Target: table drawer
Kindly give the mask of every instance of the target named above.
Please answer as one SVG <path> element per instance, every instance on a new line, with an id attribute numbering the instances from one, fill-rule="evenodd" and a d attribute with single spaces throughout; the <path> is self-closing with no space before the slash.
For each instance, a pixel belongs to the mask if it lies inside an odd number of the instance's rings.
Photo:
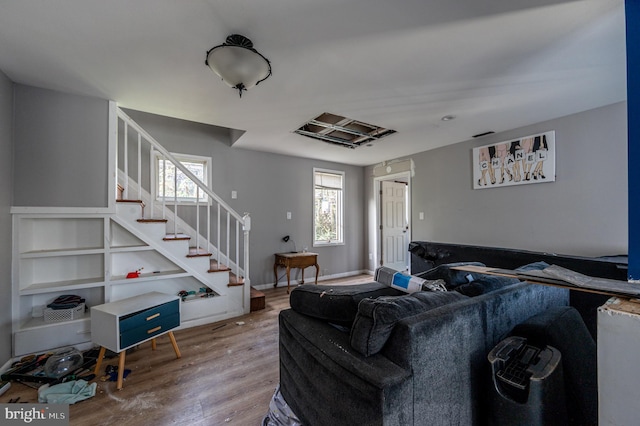
<path id="1" fill-rule="evenodd" d="M 180 317 L 179 312 L 175 312 L 175 313 L 164 315 L 146 323 L 142 324 L 138 327 L 122 331 L 120 335 L 120 348 L 124 349 L 153 337 L 167 332 L 179 326 L 180 324 Z"/>
<path id="2" fill-rule="evenodd" d="M 307 257 L 302 257 L 292 258 L 289 262 L 289 266 L 293 268 L 304 268 L 308 267 L 313 266 L 317 263 L 316 256 L 309 256 Z"/>
<path id="3" fill-rule="evenodd" d="M 175 314 L 179 314 L 179 300 L 174 300 L 169 302 L 121 317 L 119 321 L 120 334 L 122 335 L 129 330 L 135 329 L 141 327 L 153 328 L 162 323 L 165 317 Z"/>

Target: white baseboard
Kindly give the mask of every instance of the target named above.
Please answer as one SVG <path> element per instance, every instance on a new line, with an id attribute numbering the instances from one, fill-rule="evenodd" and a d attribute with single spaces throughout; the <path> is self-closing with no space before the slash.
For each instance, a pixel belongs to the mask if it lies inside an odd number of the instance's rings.
<path id="1" fill-rule="evenodd" d="M 363 270 L 359 270 L 357 271 L 353 271 L 335 274 L 327 275 L 322 276 L 318 277 L 318 282 L 334 279 L 344 278 L 363 274 L 374 275 L 373 271 Z M 274 283 L 265 283 L 267 284 L 255 285 L 251 286 L 255 289 L 260 290 L 264 290 L 274 288 Z M 277 287 L 286 287 L 287 284 L 286 279 L 283 281 L 279 281 Z M 300 284 L 300 280 L 295 280 L 291 279 L 291 286 L 296 286 Z M 315 279 L 307 279 L 306 282 L 309 283 L 315 282 Z"/>

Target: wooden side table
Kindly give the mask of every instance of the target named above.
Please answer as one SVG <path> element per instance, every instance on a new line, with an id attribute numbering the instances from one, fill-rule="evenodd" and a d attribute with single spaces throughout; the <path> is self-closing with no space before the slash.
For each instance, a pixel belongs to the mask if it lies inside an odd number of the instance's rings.
<path id="1" fill-rule="evenodd" d="M 151 292 L 145 294 L 113 302 L 91 307 L 91 333 L 92 341 L 101 346 L 95 370 L 96 377 L 98 376 L 104 354 L 107 349 L 119 354 L 119 359 L 117 385 L 118 390 L 122 389 L 126 349 L 151 339 L 152 350 L 156 350 L 156 343 L 155 338 L 166 333 L 169 337 L 177 358 L 181 357 L 179 349 L 172 330 L 180 326 L 180 297 L 157 292 Z"/>
<path id="2" fill-rule="evenodd" d="M 301 284 L 304 284 L 304 269 L 311 266 L 315 266 L 316 270 L 315 283 L 317 285 L 319 273 L 319 266 L 317 260 L 318 253 L 303 252 L 305 253 L 279 253 L 275 254 L 274 272 L 275 278 L 274 287 L 277 287 L 278 281 L 277 268 L 280 266 L 286 268 L 287 282 L 287 293 L 290 293 L 290 272 L 291 268 L 298 268 L 302 270 L 302 277 Z"/>

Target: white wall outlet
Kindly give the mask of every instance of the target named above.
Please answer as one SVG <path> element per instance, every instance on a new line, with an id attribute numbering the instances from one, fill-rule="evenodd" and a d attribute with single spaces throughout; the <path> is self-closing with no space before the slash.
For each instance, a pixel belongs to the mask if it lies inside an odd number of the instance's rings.
<path id="1" fill-rule="evenodd" d="M 424 212 L 419 212 L 419 220 L 424 220 Z"/>
<path id="2" fill-rule="evenodd" d="M 369 260 L 373 260 L 373 254 L 371 253 L 369 253 Z"/>
<path id="3" fill-rule="evenodd" d="M 237 199 L 237 191 L 233 190 L 232 192 L 231 190 L 231 198 L 233 199 Z"/>
<path id="4" fill-rule="evenodd" d="M 292 218 L 292 214 L 291 212 L 287 212 L 286 214 L 287 220 L 291 220 Z"/>

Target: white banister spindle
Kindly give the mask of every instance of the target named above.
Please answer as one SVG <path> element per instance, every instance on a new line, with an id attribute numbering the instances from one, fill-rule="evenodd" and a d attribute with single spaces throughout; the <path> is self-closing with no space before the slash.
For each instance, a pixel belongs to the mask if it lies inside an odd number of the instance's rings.
<path id="1" fill-rule="evenodd" d="M 150 217 L 152 218 L 154 217 L 155 201 L 154 194 L 156 193 L 157 183 L 155 178 L 152 177 L 156 175 L 155 170 L 155 164 L 153 164 L 155 155 L 154 152 L 154 148 L 152 144 L 150 147 L 150 165 L 149 169 L 152 176 L 150 180 L 150 189 L 149 187 L 150 197 L 149 203 L 150 205 Z M 140 191 L 142 191 L 142 186 L 143 185 L 139 184 Z M 164 208 L 163 210 L 163 219 L 164 217 Z M 142 200 L 142 195 L 140 199 Z"/>
<path id="2" fill-rule="evenodd" d="M 166 173 L 166 165 L 167 161 L 165 156 L 163 154 L 162 157 L 163 170 L 162 177 L 162 203 L 163 219 L 166 219 L 166 180 L 167 182 Z"/>
<path id="3" fill-rule="evenodd" d="M 115 158 L 115 170 L 110 170 L 110 173 L 114 173 L 115 177 L 115 199 L 117 200 L 120 195 L 119 192 L 119 172 L 118 174 L 119 168 L 118 162 L 119 156 L 119 143 L 120 137 L 119 130 L 119 124 L 116 119 L 115 134 L 116 134 L 115 139 L 116 142 L 113 147 Z M 110 119 L 111 122 L 111 116 Z"/>
<path id="4" fill-rule="evenodd" d="M 196 250 L 199 246 L 200 232 L 200 207 L 199 203 L 200 193 L 200 189 L 197 185 L 196 190 L 196 245 Z M 207 246 L 207 250 L 208 252 L 208 248 Z"/>
<path id="5" fill-rule="evenodd" d="M 244 233 L 243 246 L 244 253 L 243 260 L 243 267 L 244 271 L 245 283 L 249 278 L 249 255 L 250 257 L 249 248 L 249 235 L 251 228 L 251 218 L 249 214 L 245 212 L 243 218 L 243 235 Z"/>
<path id="6" fill-rule="evenodd" d="M 219 265 L 220 264 L 222 263 L 222 252 L 220 244 L 221 242 L 221 206 L 219 203 L 217 206 L 217 236 L 216 245 L 218 252 L 217 257 Z"/>
<path id="7" fill-rule="evenodd" d="M 226 262 L 227 267 L 230 267 L 231 263 L 230 262 L 230 214 L 228 210 L 226 216 L 227 217 L 226 224 L 226 254 L 227 264 Z"/>
<path id="8" fill-rule="evenodd" d="M 238 278 L 240 278 L 240 273 L 239 269 L 240 265 L 239 256 L 239 247 L 240 243 L 239 234 L 239 221 L 235 219 L 235 235 L 236 233 L 235 240 L 235 257 L 236 271 L 235 273 Z"/>
<path id="9" fill-rule="evenodd" d="M 137 145 L 137 171 L 138 193 L 138 200 L 142 200 L 142 184 L 141 186 L 142 178 L 142 169 L 141 171 L 142 162 L 141 153 L 142 135 L 138 132 Z M 153 212 L 151 212 L 151 217 L 153 217 Z"/>
<path id="10" fill-rule="evenodd" d="M 124 169 L 123 167 L 125 179 L 124 185 L 123 196 L 124 199 L 128 199 L 129 176 L 128 169 L 128 125 L 125 121 L 124 128 L 123 153 Z"/>
<path id="11" fill-rule="evenodd" d="M 178 171 L 177 167 L 174 167 L 174 237 L 177 237 L 177 228 L 178 208 L 178 196 L 177 171 Z"/>
<path id="12" fill-rule="evenodd" d="M 211 223 L 211 213 L 210 204 L 212 203 L 210 203 L 207 198 L 207 220 L 206 239 L 206 243 L 207 251 L 209 251 L 210 243 L 210 237 L 211 229 L 210 231 Z"/>

